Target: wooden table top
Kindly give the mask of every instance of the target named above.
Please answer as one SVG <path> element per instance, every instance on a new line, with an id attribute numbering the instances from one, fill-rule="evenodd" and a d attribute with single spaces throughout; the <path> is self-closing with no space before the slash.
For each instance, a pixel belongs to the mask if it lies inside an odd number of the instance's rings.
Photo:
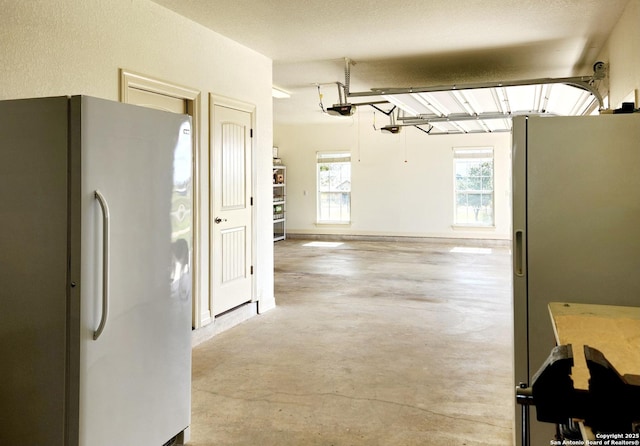
<path id="1" fill-rule="evenodd" d="M 589 373 L 584 356 L 583 346 L 587 345 L 600 350 L 621 375 L 630 374 L 640 375 L 640 307 L 634 307 L 554 302 L 549 304 L 549 309 L 556 339 L 558 345 L 572 344 L 574 363 L 572 374 L 575 389 L 588 389 Z"/>

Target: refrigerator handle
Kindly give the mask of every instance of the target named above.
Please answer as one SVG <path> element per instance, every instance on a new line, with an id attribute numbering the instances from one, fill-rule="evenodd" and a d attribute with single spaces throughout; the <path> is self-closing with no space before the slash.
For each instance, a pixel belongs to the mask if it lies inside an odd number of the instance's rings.
<path id="1" fill-rule="evenodd" d="M 92 338 L 96 341 L 102 333 L 106 325 L 108 315 L 109 297 L 109 259 L 110 255 L 109 251 L 110 243 L 109 239 L 110 229 L 110 219 L 109 208 L 104 197 L 97 189 L 95 192 L 95 198 L 98 202 L 102 210 L 103 218 L 103 251 L 102 280 L 102 314 L 100 323 Z"/>
<path id="2" fill-rule="evenodd" d="M 524 251 L 523 247 L 524 239 L 524 230 L 516 230 L 514 240 L 515 240 L 514 257 L 515 261 L 514 262 L 515 275 L 519 277 L 524 277 Z"/>

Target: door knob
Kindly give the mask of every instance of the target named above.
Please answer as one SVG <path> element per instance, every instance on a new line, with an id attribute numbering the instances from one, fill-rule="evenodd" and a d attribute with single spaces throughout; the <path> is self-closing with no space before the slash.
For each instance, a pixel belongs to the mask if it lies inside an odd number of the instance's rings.
<path id="1" fill-rule="evenodd" d="M 216 217 L 214 220 L 215 223 L 218 224 L 219 224 L 224 221 L 225 222 L 228 220 L 226 219 L 221 219 L 220 217 Z"/>

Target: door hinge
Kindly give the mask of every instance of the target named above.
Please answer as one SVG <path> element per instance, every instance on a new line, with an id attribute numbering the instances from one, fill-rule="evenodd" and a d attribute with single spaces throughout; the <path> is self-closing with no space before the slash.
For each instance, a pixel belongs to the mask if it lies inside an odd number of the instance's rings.
<path id="1" fill-rule="evenodd" d="M 253 129 L 250 129 L 250 138 L 253 138 Z"/>
<path id="2" fill-rule="evenodd" d="M 250 196 L 250 206 L 253 206 L 253 201 L 254 201 L 252 196 L 251 198 Z"/>
<path id="3" fill-rule="evenodd" d="M 250 268 L 250 274 L 253 275 L 254 273 L 254 268 L 252 265 Z"/>

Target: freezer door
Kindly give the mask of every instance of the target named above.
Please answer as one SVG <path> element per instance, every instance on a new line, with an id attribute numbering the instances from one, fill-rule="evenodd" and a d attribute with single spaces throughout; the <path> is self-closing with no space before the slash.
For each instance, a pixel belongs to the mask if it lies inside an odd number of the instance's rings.
<path id="1" fill-rule="evenodd" d="M 528 120 L 526 156 L 526 272 L 522 284 L 526 285 L 526 301 L 516 291 L 514 307 L 526 302 L 526 342 L 528 346 L 528 381 L 542 364 L 555 344 L 548 308 L 548 302 L 558 301 L 636 306 L 640 305 L 640 239 L 635 232 L 640 218 L 640 150 L 640 114 L 582 117 L 532 117 Z M 531 444 L 548 444 L 553 426 L 536 422 L 534 413 L 531 425 Z M 516 338 L 516 348 L 521 347 L 523 340 Z M 516 363 L 516 370 L 522 370 L 523 364 Z M 574 347 L 574 351 L 582 352 L 582 346 Z"/>
<path id="2" fill-rule="evenodd" d="M 190 117 L 86 97 L 73 97 L 71 109 L 81 118 L 79 137 L 73 146 L 73 161 L 80 165 L 72 196 L 74 209 L 79 210 L 80 246 L 79 264 L 75 263 L 81 309 L 79 340 L 79 445 L 84 446 L 110 446 L 117 444 L 162 445 L 188 427 L 190 419 L 191 321 L 191 156 L 192 150 Z M 101 204 L 96 198 L 96 190 L 105 201 Z M 106 229 L 110 233 L 107 241 L 104 236 Z"/>

